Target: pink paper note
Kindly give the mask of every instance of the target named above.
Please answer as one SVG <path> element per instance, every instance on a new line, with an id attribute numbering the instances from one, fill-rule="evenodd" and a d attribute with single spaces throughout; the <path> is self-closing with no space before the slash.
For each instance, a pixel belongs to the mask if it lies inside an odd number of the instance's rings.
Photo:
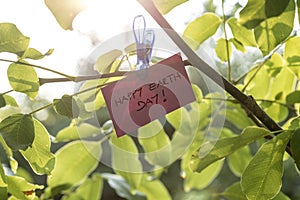
<path id="1" fill-rule="evenodd" d="M 154 65 L 147 69 L 140 70 L 134 73 L 130 73 L 126 78 L 102 88 L 102 92 L 105 100 L 118 137 L 119 137 L 125 134 L 129 134 L 141 127 L 154 120 L 160 118 L 169 113 L 191 102 L 195 101 L 195 97 L 180 54 L 176 54 Z"/>

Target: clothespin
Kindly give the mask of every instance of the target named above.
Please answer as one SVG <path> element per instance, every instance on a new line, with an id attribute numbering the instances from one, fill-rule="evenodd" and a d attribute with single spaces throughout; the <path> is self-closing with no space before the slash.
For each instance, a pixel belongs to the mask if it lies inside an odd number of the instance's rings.
<path id="1" fill-rule="evenodd" d="M 139 15 L 134 18 L 133 25 L 133 30 L 136 43 L 137 57 L 137 62 L 136 69 L 137 71 L 142 69 L 149 68 L 150 65 L 149 65 L 151 58 L 152 51 L 155 39 L 155 35 L 153 30 L 147 29 L 146 28 L 146 23 L 145 19 L 143 15 Z"/>

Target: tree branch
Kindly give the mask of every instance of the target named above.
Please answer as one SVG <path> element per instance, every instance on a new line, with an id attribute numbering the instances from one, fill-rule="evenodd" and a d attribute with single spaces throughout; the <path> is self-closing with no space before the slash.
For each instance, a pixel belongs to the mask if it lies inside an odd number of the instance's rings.
<path id="1" fill-rule="evenodd" d="M 193 66 L 197 68 L 205 74 L 217 84 L 236 99 L 258 119 L 271 131 L 278 131 L 282 130 L 280 126 L 271 118 L 267 115 L 251 96 L 247 96 L 233 85 L 201 59 L 199 57 L 187 44 L 175 31 L 157 9 L 154 4 L 151 0 L 137 0 L 147 11 L 164 30 L 175 43 L 182 51 L 187 57 L 189 61 Z"/>
<path id="2" fill-rule="evenodd" d="M 42 85 L 48 83 L 65 82 L 71 82 L 69 81 L 75 82 L 79 82 L 83 81 L 92 80 L 98 79 L 105 78 L 117 77 L 126 75 L 133 72 L 129 71 L 127 71 L 121 72 L 123 71 L 119 71 L 117 72 L 109 73 L 105 74 L 93 75 L 82 76 L 74 77 L 73 80 L 68 78 L 39 78 L 39 82 L 41 86 Z"/>
<path id="3" fill-rule="evenodd" d="M 135 71 L 119 71 L 115 72 L 109 73 L 95 75 L 77 76 L 76 78 L 74 75 L 73 79 L 65 78 L 39 78 L 39 84 L 42 85 L 49 83 L 66 82 L 79 82 L 83 81 L 100 79 L 107 78 L 118 77 L 128 75 L 131 73 L 135 73 Z M 187 60 L 185 60 L 183 61 L 185 66 L 191 65 L 191 63 Z"/>

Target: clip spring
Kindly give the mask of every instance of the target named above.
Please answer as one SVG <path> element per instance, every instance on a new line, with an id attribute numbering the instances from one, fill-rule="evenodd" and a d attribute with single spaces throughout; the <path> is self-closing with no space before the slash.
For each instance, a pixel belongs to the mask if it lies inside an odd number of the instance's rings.
<path id="1" fill-rule="evenodd" d="M 146 23 L 145 19 L 143 15 L 139 15 L 134 18 L 133 25 L 133 30 L 136 43 L 137 57 L 136 71 L 143 69 L 149 68 L 150 64 L 149 64 L 151 59 L 152 51 L 155 39 L 155 35 L 153 30 L 149 29 L 146 29 Z"/>

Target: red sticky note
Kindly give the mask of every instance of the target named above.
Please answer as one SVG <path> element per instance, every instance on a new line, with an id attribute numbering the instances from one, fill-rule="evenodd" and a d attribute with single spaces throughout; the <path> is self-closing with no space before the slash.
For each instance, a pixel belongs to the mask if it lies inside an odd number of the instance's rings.
<path id="1" fill-rule="evenodd" d="M 111 84 L 101 89 L 105 100 L 118 137 L 132 132 L 152 121 L 161 117 L 191 102 L 195 101 L 195 97 L 180 54 L 176 54 L 154 65 L 147 69 L 140 70 L 133 73 L 129 73 L 125 78 L 117 82 Z"/>

